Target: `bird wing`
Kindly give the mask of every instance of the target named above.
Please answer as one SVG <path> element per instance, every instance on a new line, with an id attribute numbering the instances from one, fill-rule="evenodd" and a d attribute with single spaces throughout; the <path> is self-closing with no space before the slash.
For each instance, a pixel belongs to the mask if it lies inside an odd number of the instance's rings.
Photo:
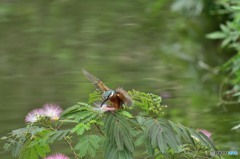
<path id="1" fill-rule="evenodd" d="M 132 99 L 131 98 L 126 91 L 121 88 L 117 88 L 116 91 L 118 97 L 123 101 L 125 105 L 131 106 L 132 104 Z"/>
<path id="2" fill-rule="evenodd" d="M 104 91 L 110 90 L 104 83 L 94 76 L 84 69 L 83 70 L 82 69 L 83 73 L 88 80 L 92 83 L 94 84 L 92 85 L 96 85 L 94 86 L 101 90 Z"/>

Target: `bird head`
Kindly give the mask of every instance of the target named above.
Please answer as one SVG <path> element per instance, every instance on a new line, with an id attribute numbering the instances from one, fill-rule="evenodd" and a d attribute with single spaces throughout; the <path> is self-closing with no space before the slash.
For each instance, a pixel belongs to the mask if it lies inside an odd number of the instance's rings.
<path id="1" fill-rule="evenodd" d="M 109 91 L 105 91 L 103 94 L 103 101 L 101 105 L 101 106 L 115 94 L 115 91 L 111 90 L 107 90 Z"/>

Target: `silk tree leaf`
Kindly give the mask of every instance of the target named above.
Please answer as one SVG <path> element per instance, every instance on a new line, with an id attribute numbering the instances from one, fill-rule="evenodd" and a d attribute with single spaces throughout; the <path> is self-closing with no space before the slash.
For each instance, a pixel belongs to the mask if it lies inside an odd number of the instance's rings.
<path id="1" fill-rule="evenodd" d="M 141 125 L 143 125 L 144 121 L 145 123 L 145 118 L 141 117 L 142 116 L 137 116 L 137 122 Z"/>
<path id="2" fill-rule="evenodd" d="M 20 158 L 24 159 L 29 158 L 38 159 L 40 157 L 45 157 L 48 152 L 50 152 L 50 148 L 47 141 L 49 137 L 48 135 L 51 131 L 52 130 L 45 129 L 44 130 L 34 135 L 36 136 L 32 138 L 28 138 L 28 141 L 26 142 L 25 143 L 22 149 L 21 148 Z"/>
<path id="3" fill-rule="evenodd" d="M 171 133 L 171 135 L 166 133 L 164 133 L 163 136 L 165 138 L 166 142 L 170 148 L 172 148 L 174 152 L 178 153 L 179 151 L 178 144 L 175 138 Z"/>
<path id="4" fill-rule="evenodd" d="M 134 148 L 134 143 L 129 134 L 126 134 L 129 132 L 124 131 L 120 131 L 121 134 L 125 134 L 123 135 L 122 136 L 122 137 L 124 144 L 126 147 L 130 152 L 134 152 L 135 146 Z"/>
<path id="5" fill-rule="evenodd" d="M 200 143 L 200 144 L 204 145 L 210 149 L 215 149 L 216 151 L 216 147 L 215 146 L 209 138 L 200 132 L 197 132 L 197 131 L 190 128 L 188 128 L 180 124 L 174 124 L 172 121 L 171 124 L 174 128 L 178 134 L 179 135 L 182 137 L 183 141 L 181 142 L 186 143 L 190 142 L 193 146 L 198 146 L 195 144 L 195 140 L 199 141 Z"/>
<path id="6" fill-rule="evenodd" d="M 205 140 L 209 148 L 212 149 L 217 150 L 217 149 L 213 143 L 204 133 L 200 132 L 199 133 L 203 140 Z"/>
<path id="7" fill-rule="evenodd" d="M 104 125 L 107 137 L 110 133 L 110 129 L 112 120 L 114 120 L 113 117 L 113 116 L 107 114 L 104 121 Z"/>
<path id="8" fill-rule="evenodd" d="M 114 117 L 110 123 L 109 130 L 107 134 L 107 136 L 108 136 L 110 140 L 108 141 L 111 141 L 114 145 L 115 143 L 114 135 L 114 131 L 116 124 L 116 120 Z"/>
<path id="9" fill-rule="evenodd" d="M 120 111 L 120 114 L 125 116 L 129 118 L 133 118 L 133 115 L 126 111 Z"/>
<path id="10" fill-rule="evenodd" d="M 91 104 L 101 100 L 102 98 L 102 92 L 100 91 L 94 91 L 94 92 L 89 94 L 88 103 L 92 103 Z"/>
<path id="11" fill-rule="evenodd" d="M 86 103 L 83 103 L 79 102 L 79 103 L 67 109 L 63 112 L 61 116 L 61 120 L 65 121 L 66 123 L 69 119 L 70 121 L 70 122 L 75 121 L 82 122 L 80 123 L 85 123 L 89 122 L 94 119 L 96 119 L 99 114 L 95 111 L 93 111 L 92 106 Z"/>
<path id="12" fill-rule="evenodd" d="M 36 139 L 33 141 L 32 141 L 28 144 L 26 144 L 24 149 L 22 149 L 20 156 L 21 159 L 25 159 L 29 158 L 34 159 L 38 159 L 40 157 L 45 157 L 47 153 L 51 152 L 50 151 L 50 148 L 48 144 L 46 142 L 42 142 L 41 139 Z M 38 140 L 37 142 L 34 141 L 36 140 Z M 36 142 L 35 143 L 34 143 L 32 142 Z M 34 144 L 37 143 L 39 144 Z"/>
<path id="13" fill-rule="evenodd" d="M 178 133 L 182 136 L 184 136 L 182 137 L 186 140 L 184 141 L 190 141 L 194 147 L 195 145 L 195 143 L 188 128 L 187 128 L 180 124 L 178 124 L 178 126 L 182 131 L 182 133 Z"/>
<path id="14" fill-rule="evenodd" d="M 99 144 L 101 140 L 101 138 L 95 135 L 87 135 L 79 139 L 79 141 L 74 148 L 76 150 L 80 152 L 78 153 L 80 157 L 84 157 L 88 155 L 91 155 L 89 156 L 94 157 L 96 154 L 97 149 L 99 148 Z"/>
<path id="15" fill-rule="evenodd" d="M 7 151 L 11 151 L 13 157 L 22 156 L 23 152 L 23 150 L 31 144 L 34 145 L 41 142 L 40 139 L 40 138 L 44 138 L 42 139 L 45 143 L 46 139 L 41 136 L 48 132 L 51 131 L 37 126 L 27 125 L 27 127 L 14 130 L 13 131 L 9 133 L 9 137 L 6 137 L 6 142 L 4 146 L 4 149 Z"/>
<path id="16" fill-rule="evenodd" d="M 133 153 L 131 152 L 127 149 L 126 148 L 122 150 L 118 150 L 116 146 L 117 145 L 112 145 L 112 144 L 111 140 L 110 142 L 108 138 L 105 139 L 104 148 L 104 158 L 107 159 L 123 159 L 122 156 L 126 156 L 125 157 L 124 159 L 129 159 L 133 159 Z"/>
<path id="17" fill-rule="evenodd" d="M 156 140 L 158 135 L 160 134 L 158 133 L 162 130 L 160 129 L 162 128 L 155 126 L 153 130 L 152 131 L 152 136 L 151 134 L 152 138 L 151 141 L 152 139 L 151 144 L 153 147 L 157 147 L 158 140 Z"/>
<path id="18" fill-rule="evenodd" d="M 48 143 L 52 143 L 56 140 L 60 141 L 61 140 L 69 134 L 70 130 L 71 129 L 66 129 L 68 130 L 60 130 L 51 132 L 47 135 L 49 136 Z"/>
<path id="19" fill-rule="evenodd" d="M 48 152 L 50 152 L 50 148 L 48 144 L 41 144 L 40 146 L 36 146 L 35 148 L 37 152 L 40 157 L 45 157 Z"/>
<path id="20" fill-rule="evenodd" d="M 116 144 L 118 150 L 123 150 L 124 148 L 122 137 L 120 133 L 118 132 L 120 132 L 119 129 L 120 129 L 119 126 L 115 126 L 114 132 L 114 136 Z"/>
<path id="21" fill-rule="evenodd" d="M 76 132 L 78 135 L 82 135 L 83 134 L 85 130 L 89 130 L 90 128 L 90 124 L 89 123 L 85 124 L 84 123 L 80 123 L 74 127 L 71 131 L 72 133 Z"/>
<path id="22" fill-rule="evenodd" d="M 175 131 L 167 120 L 163 120 L 159 119 L 158 120 L 150 118 L 148 118 L 143 124 L 144 128 L 144 132 L 147 142 L 146 141 L 147 145 L 149 143 L 151 144 L 151 148 L 148 148 L 149 150 L 153 149 L 157 149 L 163 153 L 165 153 L 168 147 L 173 149 L 174 153 L 178 152 L 178 147 L 180 144 L 180 140 L 176 134 Z M 155 155 L 150 151 L 147 152 L 151 152 L 150 155 Z M 149 147 L 149 145 L 146 146 Z"/>
<path id="23" fill-rule="evenodd" d="M 167 148 L 166 146 L 167 146 L 164 140 L 162 130 L 160 130 L 158 136 L 157 134 L 158 145 L 158 149 L 163 153 L 165 153 Z"/>
<path id="24" fill-rule="evenodd" d="M 12 153 L 14 157 L 17 157 L 21 151 L 22 147 L 23 147 L 24 143 L 20 141 L 19 140 L 16 144 L 16 146 L 12 149 Z"/>
<path id="25" fill-rule="evenodd" d="M 120 112 L 114 112 L 114 114 L 112 113 L 107 113 L 105 121 L 106 121 L 104 126 L 105 128 L 106 133 L 106 137 L 104 145 L 104 155 L 106 159 L 112 159 L 112 158 L 116 159 L 120 159 L 122 158 L 119 158 L 124 156 L 130 159 L 133 157 L 133 153 L 135 148 L 133 140 L 133 136 L 132 130 L 133 131 L 129 124 L 129 121 L 126 120 L 126 116 L 121 114 Z"/>
<path id="26" fill-rule="evenodd" d="M 147 150 L 148 154 L 150 154 L 152 157 L 154 154 L 154 149 L 151 144 L 149 140 L 146 140 L 145 142 L 145 146 Z"/>
<path id="27" fill-rule="evenodd" d="M 85 108 L 81 108 L 80 105 L 75 105 L 73 106 L 68 108 L 62 112 L 61 117 L 66 118 L 66 117 L 70 117 L 74 115 L 82 110 L 85 110 Z"/>
<path id="28" fill-rule="evenodd" d="M 142 132 L 141 135 L 140 133 L 135 141 L 135 145 L 138 146 L 142 145 L 146 139 L 145 138 L 144 134 Z"/>
<path id="29" fill-rule="evenodd" d="M 37 152 L 33 146 L 32 148 L 30 148 L 29 156 L 26 158 L 37 159 L 39 158 L 37 154 Z"/>

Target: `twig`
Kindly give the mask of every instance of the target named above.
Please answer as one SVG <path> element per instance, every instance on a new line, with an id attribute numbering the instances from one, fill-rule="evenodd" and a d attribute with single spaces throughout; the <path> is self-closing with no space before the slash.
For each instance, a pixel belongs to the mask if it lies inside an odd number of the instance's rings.
<path id="1" fill-rule="evenodd" d="M 58 131 L 63 123 L 62 121 L 56 128 Z"/>
<path id="2" fill-rule="evenodd" d="M 104 135 L 104 134 L 101 130 L 99 126 L 95 123 L 95 125 L 98 129 L 101 134 Z"/>
<path id="3" fill-rule="evenodd" d="M 64 139 L 68 144 L 71 150 L 74 155 L 74 158 L 76 159 L 80 159 L 77 155 L 77 153 L 75 152 L 73 147 L 70 141 L 65 137 L 64 138 Z M 43 123 L 40 123 L 48 127 L 52 130 L 55 131 L 59 129 L 62 124 L 62 122 L 56 129 L 52 127 L 49 125 L 47 125 Z"/>
<path id="4" fill-rule="evenodd" d="M 76 159 L 80 159 L 77 155 L 70 141 L 65 137 L 64 138 L 64 139 L 68 144 L 73 154 L 74 154 L 74 158 Z"/>

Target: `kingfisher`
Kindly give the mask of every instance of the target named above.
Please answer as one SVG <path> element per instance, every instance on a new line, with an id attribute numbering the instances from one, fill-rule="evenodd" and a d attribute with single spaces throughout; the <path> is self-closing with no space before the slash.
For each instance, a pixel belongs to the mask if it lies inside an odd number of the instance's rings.
<path id="1" fill-rule="evenodd" d="M 131 106 L 132 104 L 132 100 L 131 98 L 125 90 L 121 88 L 117 88 L 114 90 L 113 90 L 108 87 L 100 80 L 91 74 L 87 71 L 83 69 L 83 73 L 90 82 L 92 82 L 95 87 L 103 92 L 102 96 L 103 100 L 100 106 L 101 108 L 108 100 L 110 104 L 109 106 L 110 108 L 114 108 L 116 110 L 123 108 L 123 105 Z"/>

